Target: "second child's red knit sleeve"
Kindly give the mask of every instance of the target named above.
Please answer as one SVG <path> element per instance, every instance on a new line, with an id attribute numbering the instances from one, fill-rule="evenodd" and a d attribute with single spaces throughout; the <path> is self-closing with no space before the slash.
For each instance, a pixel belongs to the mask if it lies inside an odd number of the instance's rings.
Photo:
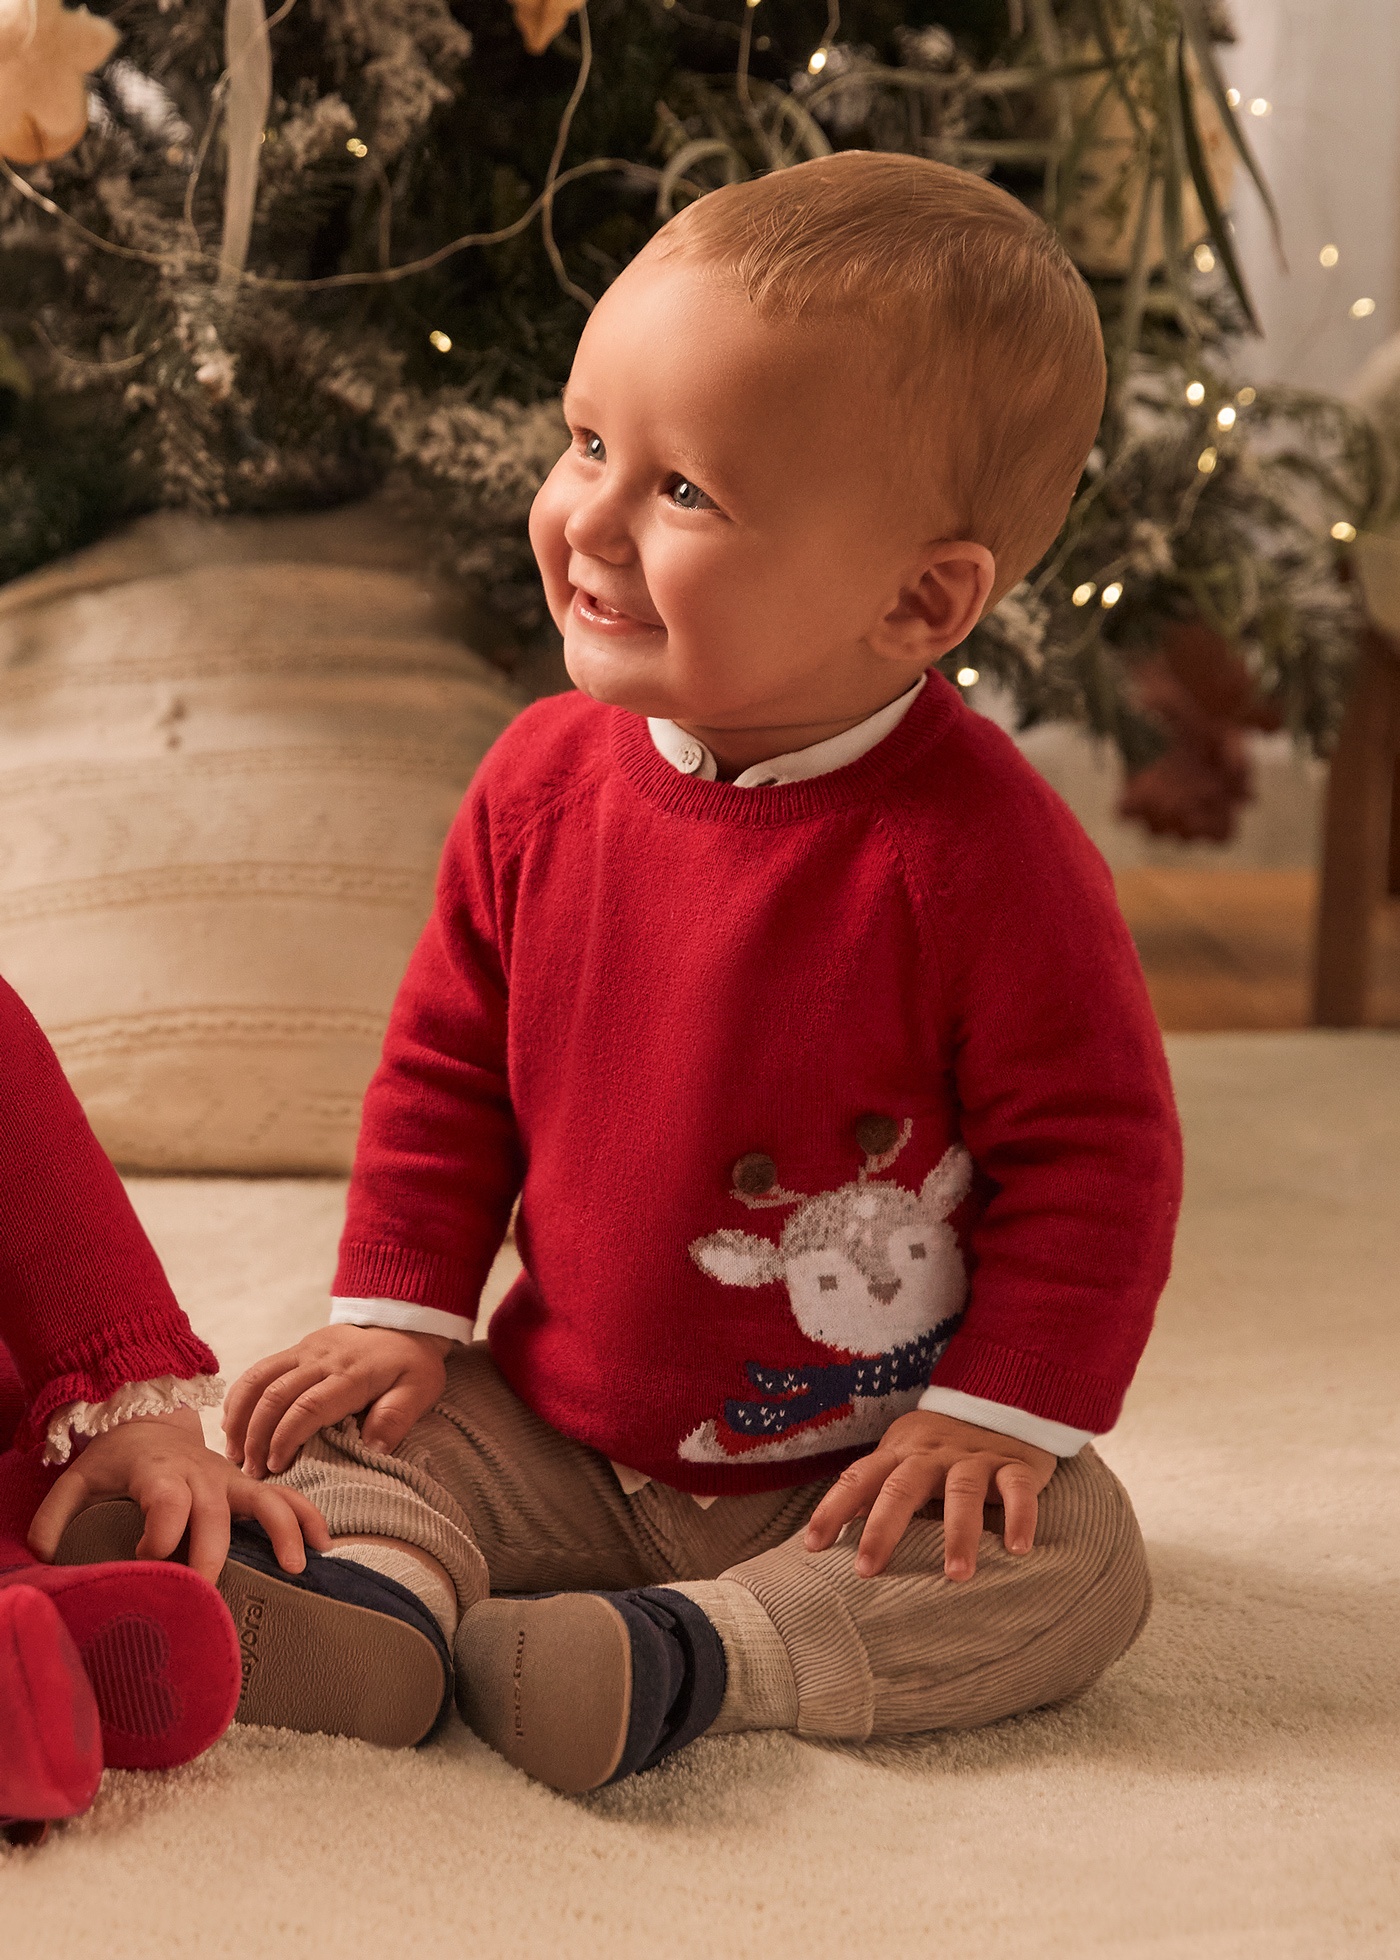
<path id="1" fill-rule="evenodd" d="M 523 1171 L 507 1079 L 507 990 L 499 936 L 488 786 L 490 763 L 477 777 L 448 837 L 439 872 L 435 906 L 398 990 L 379 1065 L 366 1093 L 334 1289 L 335 1296 L 413 1303 L 472 1320 L 481 1289 L 506 1230 Z"/>
<path id="2" fill-rule="evenodd" d="M 988 1195 L 971 1237 L 972 1275 L 968 1312 L 934 1372 L 933 1382 L 1093 1433 L 1112 1428 L 1144 1346 L 1168 1271 L 1181 1194 L 1181 1141 L 1164 1050 L 1135 950 L 1119 911 L 1108 870 L 1063 803 L 1018 760 L 997 774 L 995 809 L 985 806 L 986 769 L 969 778 L 963 810 L 965 846 L 930 907 L 962 1132 Z M 989 729 L 983 739 L 990 747 L 1005 740 Z"/>
<path id="3" fill-rule="evenodd" d="M 25 1414 L 14 1444 L 23 1451 L 41 1448 L 51 1416 L 75 1403 L 102 1404 L 123 1386 L 170 1376 L 185 1380 L 217 1372 L 216 1357 L 192 1331 L 120 1182 L 44 1034 L 12 989 L 0 981 L 0 1337 L 12 1356 L 22 1385 Z"/>

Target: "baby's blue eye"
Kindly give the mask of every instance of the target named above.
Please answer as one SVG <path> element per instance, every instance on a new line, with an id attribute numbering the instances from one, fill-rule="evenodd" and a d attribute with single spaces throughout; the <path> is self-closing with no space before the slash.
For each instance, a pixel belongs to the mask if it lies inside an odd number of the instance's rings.
<path id="1" fill-rule="evenodd" d="M 711 500 L 698 486 L 686 479 L 678 479 L 672 486 L 669 493 L 672 501 L 681 508 L 692 510 L 701 509 L 710 504 Z"/>
<path id="2" fill-rule="evenodd" d="M 591 434 L 586 437 L 584 445 L 584 452 L 590 461 L 604 461 L 606 457 L 605 445 L 600 437 L 595 434 Z"/>

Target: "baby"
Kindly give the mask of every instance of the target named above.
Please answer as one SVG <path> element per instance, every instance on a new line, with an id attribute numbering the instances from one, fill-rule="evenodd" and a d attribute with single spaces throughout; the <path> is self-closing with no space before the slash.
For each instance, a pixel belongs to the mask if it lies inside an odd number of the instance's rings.
<path id="1" fill-rule="evenodd" d="M 1089 1444 L 1115 1422 L 1167 1274 L 1180 1185 L 1179 1139 L 1160 1040 L 1106 870 L 1070 815 L 1001 733 L 931 669 L 1044 553 L 1061 525 L 1101 417 L 1105 364 L 1092 298 L 1048 229 L 1007 194 L 952 168 L 888 154 L 846 153 L 710 194 L 669 223 L 608 291 L 587 322 L 564 401 L 573 440 L 535 501 L 531 534 L 576 691 L 524 712 L 484 762 L 445 847 L 435 911 L 410 964 L 366 1101 L 329 1328 L 247 1372 L 226 1405 L 230 1453 L 315 1502 L 337 1542 L 295 1579 L 266 1558 L 242 1716 L 413 1742 L 431 1728 L 453 1682 L 465 1720 L 508 1759 L 560 1790 L 583 1791 L 648 1767 L 701 1734 L 766 1727 L 850 1739 L 983 1724 L 1081 1691 L 1130 1645 L 1148 1609 L 1149 1575 L 1129 1500 Z M 522 1274 L 475 1346 L 472 1317 L 516 1200 Z"/>

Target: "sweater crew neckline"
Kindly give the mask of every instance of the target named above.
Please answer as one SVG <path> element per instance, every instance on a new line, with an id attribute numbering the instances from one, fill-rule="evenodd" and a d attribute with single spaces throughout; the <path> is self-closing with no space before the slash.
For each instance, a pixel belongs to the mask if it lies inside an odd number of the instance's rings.
<path id="1" fill-rule="evenodd" d="M 952 687 L 936 670 L 930 670 L 926 687 L 894 729 L 864 755 L 828 773 L 785 784 L 746 787 L 684 775 L 656 748 L 646 718 L 613 708 L 612 752 L 622 772 L 644 798 L 680 816 L 713 822 L 762 827 L 789 824 L 871 801 L 944 736 L 963 703 Z"/>

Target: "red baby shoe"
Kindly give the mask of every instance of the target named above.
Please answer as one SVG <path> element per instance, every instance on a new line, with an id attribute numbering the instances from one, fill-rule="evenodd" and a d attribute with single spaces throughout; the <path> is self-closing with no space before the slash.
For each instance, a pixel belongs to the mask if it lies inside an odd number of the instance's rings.
<path id="1" fill-rule="evenodd" d="M 77 1649 L 51 1599 L 33 1587 L 19 1582 L 0 1592 L 0 1831 L 14 1843 L 41 1842 L 48 1822 L 81 1814 L 91 1806 L 101 1779 L 103 1766 L 98 1706 Z"/>
<path id="2" fill-rule="evenodd" d="M 78 1567 L 25 1566 L 0 1574 L 0 1607 L 12 1591 L 34 1590 L 48 1597 L 76 1648 L 96 1700 L 104 1762 L 108 1768 L 159 1769 L 187 1762 L 215 1742 L 233 1719 L 241 1686 L 240 1650 L 232 1619 L 214 1586 L 188 1568 L 155 1561 L 122 1561 Z"/>

